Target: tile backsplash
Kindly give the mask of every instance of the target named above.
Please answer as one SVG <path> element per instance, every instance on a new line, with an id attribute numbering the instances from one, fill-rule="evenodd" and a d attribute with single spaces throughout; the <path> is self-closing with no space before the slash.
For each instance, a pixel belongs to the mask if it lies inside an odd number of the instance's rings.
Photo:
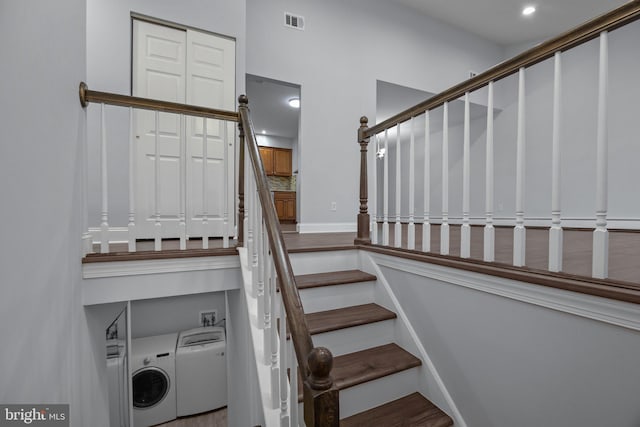
<path id="1" fill-rule="evenodd" d="M 269 182 L 269 186 L 271 191 L 296 191 L 296 176 L 291 176 L 287 177 L 281 176 L 267 176 Z"/>

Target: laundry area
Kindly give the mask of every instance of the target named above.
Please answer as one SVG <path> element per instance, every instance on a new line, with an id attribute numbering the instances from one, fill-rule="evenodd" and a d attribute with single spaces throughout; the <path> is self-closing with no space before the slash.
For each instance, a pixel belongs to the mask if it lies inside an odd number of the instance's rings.
<path id="1" fill-rule="evenodd" d="M 225 291 L 131 301 L 106 330 L 107 356 L 107 373 L 109 380 L 110 427 L 129 426 L 132 419 L 132 427 L 147 427 L 160 425 L 177 419 L 179 423 L 166 425 L 188 425 L 189 420 L 200 414 L 207 414 L 227 407 L 227 370 L 226 299 Z"/>

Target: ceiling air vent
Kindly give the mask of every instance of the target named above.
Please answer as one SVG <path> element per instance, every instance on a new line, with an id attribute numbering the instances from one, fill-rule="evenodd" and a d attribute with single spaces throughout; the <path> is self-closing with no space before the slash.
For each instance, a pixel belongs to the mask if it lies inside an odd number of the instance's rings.
<path id="1" fill-rule="evenodd" d="M 284 25 L 287 27 L 294 28 L 300 30 L 304 30 L 304 17 L 302 16 L 296 15 L 290 14 L 292 13 L 285 12 L 285 20 Z"/>

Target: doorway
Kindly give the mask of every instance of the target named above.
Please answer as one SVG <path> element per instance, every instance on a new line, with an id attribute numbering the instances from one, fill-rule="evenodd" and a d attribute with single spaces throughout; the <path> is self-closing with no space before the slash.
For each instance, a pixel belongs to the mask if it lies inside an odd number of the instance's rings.
<path id="1" fill-rule="evenodd" d="M 162 238 L 179 238 L 181 224 L 185 225 L 187 237 L 222 236 L 226 223 L 229 236 L 234 234 L 235 216 L 227 214 L 234 211 L 235 142 L 235 130 L 232 123 L 209 119 L 205 123 L 203 118 L 185 117 L 175 114 L 138 110 L 134 111 L 135 150 L 134 170 L 136 194 L 135 203 L 137 239 L 154 237 L 155 227 L 160 224 Z M 177 28 L 133 18 L 132 59 L 132 95 L 141 97 L 235 111 L 235 40 L 188 28 Z"/>
<path id="2" fill-rule="evenodd" d="M 286 159 L 290 164 L 280 168 L 274 160 L 272 170 L 266 170 L 270 188 L 281 224 L 282 230 L 286 232 L 296 232 L 300 214 L 300 193 L 301 187 L 299 166 L 300 126 L 300 120 L 302 103 L 300 85 L 248 74 L 246 78 L 246 89 L 253 122 L 264 165 L 268 168 L 268 164 L 264 159 L 273 149 L 273 160 Z"/>

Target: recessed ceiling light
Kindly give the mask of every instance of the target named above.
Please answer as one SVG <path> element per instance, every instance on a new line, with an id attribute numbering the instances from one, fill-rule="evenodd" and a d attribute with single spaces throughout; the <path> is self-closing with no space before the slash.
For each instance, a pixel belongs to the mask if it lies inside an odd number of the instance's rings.
<path id="1" fill-rule="evenodd" d="M 529 16 L 533 14 L 536 10 L 537 9 L 533 6 L 526 6 L 522 11 L 522 15 L 527 16 Z"/>
<path id="2" fill-rule="evenodd" d="M 266 130 L 262 130 L 262 134 L 266 134 Z"/>
<path id="3" fill-rule="evenodd" d="M 293 108 L 300 108 L 300 99 L 296 97 L 295 97 L 288 100 L 288 104 Z"/>

